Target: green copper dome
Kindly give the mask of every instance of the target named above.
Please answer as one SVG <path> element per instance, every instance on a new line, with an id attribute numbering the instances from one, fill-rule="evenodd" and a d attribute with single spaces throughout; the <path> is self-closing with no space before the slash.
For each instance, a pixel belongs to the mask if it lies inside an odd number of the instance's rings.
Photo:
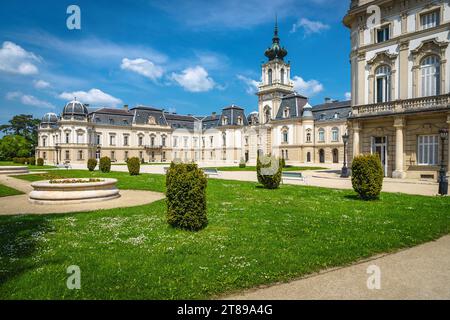
<path id="1" fill-rule="evenodd" d="M 269 60 L 270 61 L 276 59 L 278 59 L 283 60 L 283 59 L 287 54 L 287 50 L 283 47 L 280 46 L 280 39 L 278 35 L 278 29 L 277 20 L 275 23 L 274 36 L 272 40 L 272 46 L 267 49 L 264 54 Z"/>

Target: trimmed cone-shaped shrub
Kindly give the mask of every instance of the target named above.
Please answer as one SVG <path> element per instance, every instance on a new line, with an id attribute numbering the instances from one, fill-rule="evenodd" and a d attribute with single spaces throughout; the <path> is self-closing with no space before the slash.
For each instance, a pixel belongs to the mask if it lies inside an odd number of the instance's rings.
<path id="1" fill-rule="evenodd" d="M 284 158 L 282 158 L 280 159 L 280 163 L 282 167 L 282 168 L 286 168 L 286 163 Z"/>
<path id="2" fill-rule="evenodd" d="M 168 223 L 174 227 L 192 231 L 196 231 L 200 230 L 206 226 L 208 222 L 207 218 L 206 197 L 207 178 L 201 169 L 198 168 L 196 164 L 176 164 L 172 162 L 170 167 L 167 172 L 166 177 L 166 189 L 167 217 Z"/>
<path id="3" fill-rule="evenodd" d="M 244 158 L 242 158 L 240 159 L 239 168 L 246 168 L 246 163 Z"/>
<path id="4" fill-rule="evenodd" d="M 382 165 L 379 156 L 376 154 L 370 154 L 366 155 L 357 156 L 353 159 L 351 171 L 352 171 L 352 177 L 351 177 L 353 189 L 357 192 L 362 199 L 369 200 L 378 199 L 381 192 L 384 175 Z"/>
<path id="5" fill-rule="evenodd" d="M 259 155 L 257 159 L 257 174 L 258 182 L 264 186 L 264 188 L 271 189 L 277 189 L 281 183 L 282 169 L 281 161 L 275 157 L 271 156 Z"/>
<path id="6" fill-rule="evenodd" d="M 111 169 L 111 159 L 109 157 L 105 156 L 105 157 L 100 158 L 99 168 L 101 172 L 105 173 L 109 173 Z"/>
<path id="7" fill-rule="evenodd" d="M 27 163 L 30 165 L 34 165 L 32 166 L 36 165 L 36 159 L 33 157 L 29 157 L 31 158 L 28 158 Z"/>
<path id="8" fill-rule="evenodd" d="M 38 158 L 36 162 L 37 166 L 43 166 L 44 164 L 44 159 L 42 158 Z"/>
<path id="9" fill-rule="evenodd" d="M 97 160 L 93 158 L 89 158 L 87 163 L 87 167 L 89 171 L 94 171 L 96 167 L 98 162 L 97 161 Z"/>
<path id="10" fill-rule="evenodd" d="M 137 157 L 132 157 L 127 160 L 127 165 L 129 173 L 131 176 L 135 176 L 140 174 L 140 159 Z"/>

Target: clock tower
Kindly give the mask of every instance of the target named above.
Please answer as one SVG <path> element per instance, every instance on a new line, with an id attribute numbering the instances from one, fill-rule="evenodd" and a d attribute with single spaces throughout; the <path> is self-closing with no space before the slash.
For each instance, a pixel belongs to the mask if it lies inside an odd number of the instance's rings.
<path id="1" fill-rule="evenodd" d="M 286 63 L 284 60 L 287 54 L 287 50 L 283 47 L 280 46 L 280 39 L 278 35 L 278 25 L 275 21 L 274 36 L 272 40 L 272 45 L 265 51 L 265 55 L 268 59 L 268 61 L 262 65 L 262 82 L 259 86 L 258 94 L 258 108 L 261 124 L 269 123 L 276 116 L 281 103 L 282 97 L 286 95 L 294 92 L 293 84 L 290 79 L 290 63 Z"/>

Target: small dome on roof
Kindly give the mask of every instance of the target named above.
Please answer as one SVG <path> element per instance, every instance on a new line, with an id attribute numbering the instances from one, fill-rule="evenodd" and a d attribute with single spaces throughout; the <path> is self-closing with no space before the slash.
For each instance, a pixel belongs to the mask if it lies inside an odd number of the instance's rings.
<path id="1" fill-rule="evenodd" d="M 68 102 L 64 108 L 63 113 L 63 115 L 88 115 L 88 110 L 86 106 L 82 103 L 78 101 L 74 100 L 75 101 Z"/>
<path id="2" fill-rule="evenodd" d="M 54 113 L 46 113 L 42 119 L 42 121 L 40 122 L 47 124 L 53 124 L 58 122 L 58 116 Z"/>
<path id="3" fill-rule="evenodd" d="M 305 103 L 307 104 L 303 107 L 303 111 L 302 116 L 304 118 L 312 118 L 313 116 L 312 110 L 312 106 L 308 103 Z"/>

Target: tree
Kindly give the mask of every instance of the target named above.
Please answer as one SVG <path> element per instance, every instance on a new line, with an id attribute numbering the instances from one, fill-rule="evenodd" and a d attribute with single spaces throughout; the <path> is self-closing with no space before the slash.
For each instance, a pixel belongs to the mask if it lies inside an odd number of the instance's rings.
<path id="1" fill-rule="evenodd" d="M 41 121 L 38 119 L 36 119 L 31 115 L 20 114 L 15 116 L 10 120 L 9 119 L 9 124 L 3 125 L 0 126 L 0 130 L 7 135 L 16 135 L 24 137 L 27 140 L 34 146 L 38 145 L 37 144 L 37 136 L 38 136 L 37 132 L 39 125 Z"/>
<path id="2" fill-rule="evenodd" d="M 15 157 L 29 157 L 32 153 L 32 147 L 31 143 L 27 139 L 22 136 L 16 135 L 8 135 L 0 139 L 0 160 L 10 160 Z"/>

